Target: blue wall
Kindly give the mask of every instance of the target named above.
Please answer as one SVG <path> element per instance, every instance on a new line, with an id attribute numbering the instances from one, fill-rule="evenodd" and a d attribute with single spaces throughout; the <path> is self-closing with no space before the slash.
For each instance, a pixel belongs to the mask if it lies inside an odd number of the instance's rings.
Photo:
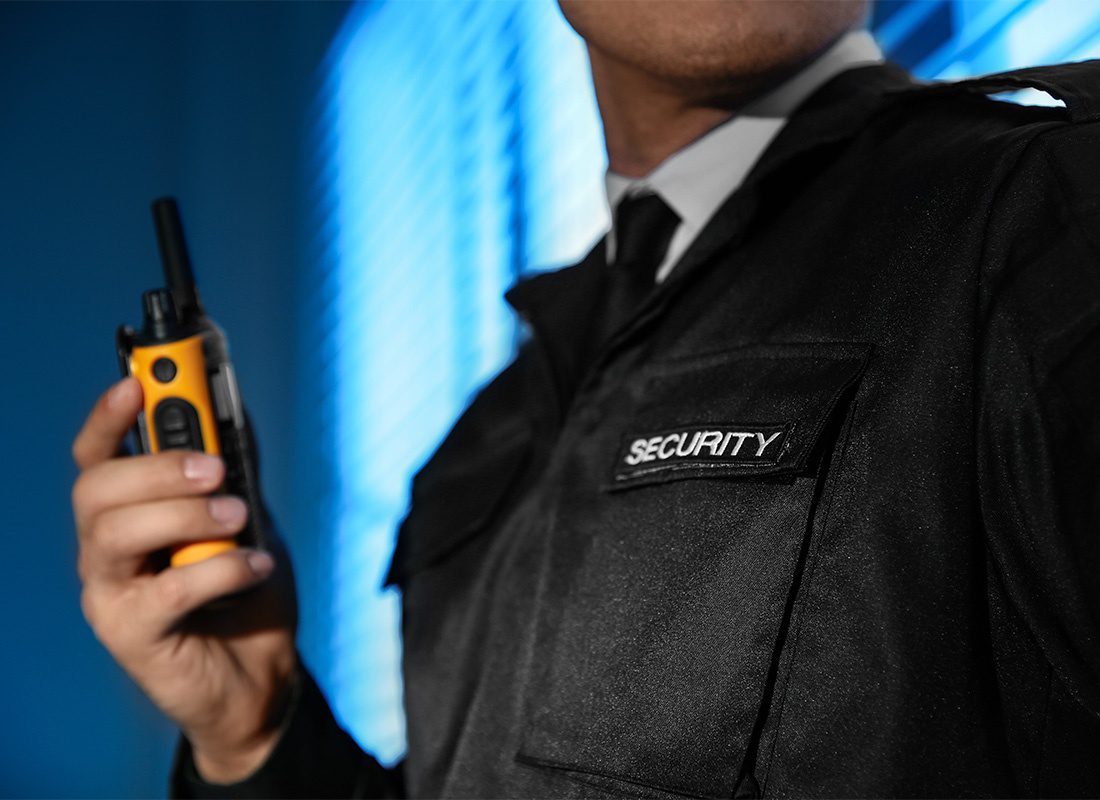
<path id="1" fill-rule="evenodd" d="M 1100 58 L 1100 2 L 1096 0 L 878 0 L 872 10 L 871 27 L 884 50 L 893 59 L 923 78 L 953 79 L 1041 64 Z M 1040 99 L 1030 94 L 1023 96 L 1030 102 Z"/>
<path id="2" fill-rule="evenodd" d="M 75 472 L 68 453 L 72 437 L 98 393 L 114 378 L 113 329 L 120 321 L 138 322 L 140 292 L 161 282 L 148 205 L 155 195 L 179 195 L 200 281 L 212 313 L 229 331 L 245 396 L 262 438 L 264 475 L 270 503 L 289 533 L 303 583 L 315 583 L 313 537 L 294 521 L 308 510 L 292 500 L 297 466 L 293 419 L 302 365 L 298 345 L 300 281 L 309 255 L 304 204 L 316 67 L 346 8 L 343 4 L 154 3 L 1 3 L 0 16 L 0 330 L 5 356 L 0 405 L 0 441 L 6 454 L 0 465 L 0 626 L 0 796 L 162 796 L 174 735 L 95 641 L 80 616 L 69 493 Z M 310 620 L 320 616 L 308 605 L 316 591 L 305 591 L 305 641 L 312 639 Z"/>
<path id="3" fill-rule="evenodd" d="M 396 760 L 405 748 L 401 693 L 397 592 L 380 590 L 393 546 L 395 529 L 407 506 L 409 478 L 433 450 L 476 390 L 510 360 L 519 331 L 502 294 L 530 266 L 561 266 L 579 258 L 603 230 L 606 216 L 601 184 L 605 158 L 584 45 L 549 0 L 424 0 L 360 6 L 348 16 L 327 58 L 318 158 L 325 181 L 323 257 L 316 264 L 315 339 L 325 351 L 314 388 L 336 459 L 317 459 L 318 471 L 329 470 L 325 507 L 333 511 L 315 525 L 330 543 L 329 636 L 314 670 L 342 722 L 361 744 L 385 762 Z"/>

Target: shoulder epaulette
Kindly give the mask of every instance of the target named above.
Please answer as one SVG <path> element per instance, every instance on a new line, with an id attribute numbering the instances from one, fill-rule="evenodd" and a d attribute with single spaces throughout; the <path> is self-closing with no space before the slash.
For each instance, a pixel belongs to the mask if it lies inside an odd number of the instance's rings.
<path id="1" fill-rule="evenodd" d="M 965 91 L 987 94 L 1029 88 L 1040 90 L 1063 102 L 1071 122 L 1084 122 L 1100 120 L 1100 58 L 1084 61 L 1026 68 L 956 81 L 931 82 L 918 84 L 904 91 L 943 93 Z"/>

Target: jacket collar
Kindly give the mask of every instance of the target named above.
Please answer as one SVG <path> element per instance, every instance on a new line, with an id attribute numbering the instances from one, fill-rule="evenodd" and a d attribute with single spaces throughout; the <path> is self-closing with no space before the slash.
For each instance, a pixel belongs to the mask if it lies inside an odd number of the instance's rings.
<path id="1" fill-rule="evenodd" d="M 585 362 L 591 352 L 589 339 L 593 335 L 595 318 L 602 299 L 607 268 L 606 257 L 606 238 L 601 238 L 581 261 L 575 265 L 554 271 L 540 273 L 520 281 L 505 294 L 505 298 L 527 324 L 548 355 L 559 408 L 563 408 L 568 403 L 585 368 Z"/>
<path id="2" fill-rule="evenodd" d="M 886 63 L 853 68 L 838 75 L 821 87 L 796 111 L 754 168 L 746 182 L 761 180 L 780 166 L 806 151 L 853 137 L 863 128 L 871 115 L 894 95 L 917 85 L 911 75 L 896 63 Z"/>
<path id="3" fill-rule="evenodd" d="M 748 227 L 756 210 L 759 186 L 785 165 L 818 148 L 854 137 L 862 130 L 873 113 L 894 96 L 915 85 L 912 77 L 902 68 L 889 62 L 846 70 L 818 89 L 793 115 L 736 191 L 723 203 L 679 261 L 668 280 L 657 287 L 632 320 L 609 341 L 602 355 L 606 357 L 641 327 L 658 317 L 685 285 L 717 255 L 734 247 Z M 563 392 L 579 363 L 592 315 L 596 310 L 605 262 L 605 244 L 602 238 L 578 265 L 524 279 L 505 294 L 508 302 L 530 325 L 535 336 L 543 342 L 559 376 L 559 386 Z"/>

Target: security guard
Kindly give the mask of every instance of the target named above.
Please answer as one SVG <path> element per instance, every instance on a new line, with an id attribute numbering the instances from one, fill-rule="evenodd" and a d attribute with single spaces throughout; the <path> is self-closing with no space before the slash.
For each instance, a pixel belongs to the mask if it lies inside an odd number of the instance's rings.
<path id="1" fill-rule="evenodd" d="M 402 588 L 409 752 L 400 770 L 384 770 L 339 729 L 309 674 L 300 669 L 288 695 L 267 693 L 268 744 L 243 782 L 202 742 L 214 724 L 191 721 L 172 785 L 178 796 L 480 796 L 484 797 L 1061 796 L 1100 794 L 1100 421 L 1095 407 L 1100 374 L 1100 66 L 1093 62 L 1032 69 L 948 85 L 921 85 L 871 52 L 861 34 L 848 34 L 736 115 L 649 171 L 611 175 L 615 228 L 579 265 L 522 282 L 507 297 L 532 332 L 513 364 L 482 392 L 414 482 L 412 510 L 402 526 L 388 581 Z M 708 213 L 701 185 L 732 146 L 750 151 L 731 193 Z M 565 4 L 566 15 L 588 40 L 606 124 L 610 99 L 597 14 Z M 1021 86 L 1045 90 L 1065 108 L 1023 108 L 986 95 Z M 119 657 L 157 699 L 155 679 Z M 606 125 L 613 171 L 615 140 L 623 131 Z M 190 593 L 176 612 L 204 599 Z"/>

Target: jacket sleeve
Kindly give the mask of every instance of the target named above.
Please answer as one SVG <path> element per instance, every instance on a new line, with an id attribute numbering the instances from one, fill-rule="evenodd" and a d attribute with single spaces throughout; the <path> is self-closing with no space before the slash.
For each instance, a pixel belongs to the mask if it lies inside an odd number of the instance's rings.
<path id="1" fill-rule="evenodd" d="M 181 736 L 171 779 L 170 794 L 176 798 L 396 798 L 405 796 L 401 767 L 386 769 L 371 756 L 360 749 L 356 743 L 336 722 L 323 695 L 312 677 L 303 667 L 298 690 L 291 702 L 285 729 L 277 745 L 265 763 L 245 780 L 232 784 L 211 784 L 203 781 L 196 771 L 189 742 Z"/>
<path id="2" fill-rule="evenodd" d="M 1066 126 L 1032 141 L 999 196 L 986 241 L 985 271 L 979 293 L 982 327 L 975 356 L 979 386 L 976 411 L 977 450 L 981 511 L 992 562 L 999 579 L 1053 671 L 1069 695 L 1089 713 L 1100 716 L 1100 241 L 1100 124 Z"/>

